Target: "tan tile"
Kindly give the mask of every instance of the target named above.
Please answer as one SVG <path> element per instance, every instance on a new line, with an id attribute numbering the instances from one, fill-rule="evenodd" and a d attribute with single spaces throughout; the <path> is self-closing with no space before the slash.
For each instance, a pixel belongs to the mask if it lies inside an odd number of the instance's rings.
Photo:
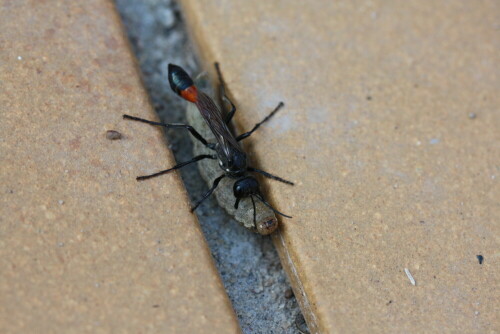
<path id="1" fill-rule="evenodd" d="M 235 121 L 246 130 L 265 116 L 278 101 L 285 100 L 286 108 L 250 139 L 261 168 L 298 182 L 295 187 L 269 182 L 269 196 L 277 208 L 293 215 L 275 240 L 313 333 L 461 332 L 482 333 L 499 331 L 498 309 L 499 295 L 498 249 L 500 137 L 498 55 L 498 1 L 436 3 L 432 1 L 405 2 L 397 1 L 347 2 L 319 1 L 230 1 L 206 2 L 183 0 L 184 12 L 207 69 L 215 59 L 220 62 L 230 91 L 239 108 Z M 413 286 L 405 273 L 406 267 L 417 282 Z M 486 258 L 481 266 L 476 257 L 479 253 Z"/>
<path id="2" fill-rule="evenodd" d="M 161 130 L 122 120 L 121 115 L 125 113 L 154 117 L 111 1 L 4 1 L 0 7 L 0 104 L 2 119 L 0 123 L 1 188 L 0 225 L 0 332 L 5 333 L 222 333 L 239 332 L 237 321 L 216 270 L 195 217 L 189 211 L 189 204 L 181 181 L 174 175 L 157 182 L 137 183 L 134 176 L 174 164 L 173 157 L 166 148 Z M 107 129 L 122 133 L 122 140 L 106 139 Z"/>

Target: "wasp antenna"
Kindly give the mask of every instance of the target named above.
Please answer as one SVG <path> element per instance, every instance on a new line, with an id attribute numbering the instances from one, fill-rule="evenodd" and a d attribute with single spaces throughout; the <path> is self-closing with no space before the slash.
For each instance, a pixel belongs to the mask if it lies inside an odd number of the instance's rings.
<path id="1" fill-rule="evenodd" d="M 287 218 L 292 218 L 292 217 L 282 213 L 279 211 L 275 209 L 266 201 L 264 199 L 261 195 L 255 195 L 260 201 L 274 212 L 278 214 Z"/>
<path id="2" fill-rule="evenodd" d="M 168 77 L 171 89 L 177 94 L 186 100 L 195 103 L 198 99 L 198 93 L 193 81 L 186 71 L 179 66 L 172 64 L 168 64 Z"/>
<path id="3" fill-rule="evenodd" d="M 240 198 L 237 198 L 235 202 L 234 207 L 236 209 L 238 209 L 239 204 L 240 200 Z"/>

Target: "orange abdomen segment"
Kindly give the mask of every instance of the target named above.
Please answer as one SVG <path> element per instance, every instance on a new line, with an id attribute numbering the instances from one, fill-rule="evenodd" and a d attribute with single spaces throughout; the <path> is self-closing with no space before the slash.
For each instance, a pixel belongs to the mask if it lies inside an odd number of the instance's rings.
<path id="1" fill-rule="evenodd" d="M 191 102 L 193 103 L 197 102 L 198 98 L 198 94 L 197 89 L 193 84 L 192 86 L 180 91 L 180 96 L 186 100 Z"/>

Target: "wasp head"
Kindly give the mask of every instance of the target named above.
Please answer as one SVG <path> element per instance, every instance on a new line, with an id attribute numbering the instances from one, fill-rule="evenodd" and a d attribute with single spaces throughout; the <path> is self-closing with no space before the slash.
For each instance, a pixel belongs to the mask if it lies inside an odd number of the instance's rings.
<path id="1" fill-rule="evenodd" d="M 238 199 L 240 199 L 254 195 L 260 195 L 260 186 L 258 182 L 254 177 L 250 176 L 246 176 L 239 179 L 235 182 L 233 186 L 233 190 L 234 196 Z"/>

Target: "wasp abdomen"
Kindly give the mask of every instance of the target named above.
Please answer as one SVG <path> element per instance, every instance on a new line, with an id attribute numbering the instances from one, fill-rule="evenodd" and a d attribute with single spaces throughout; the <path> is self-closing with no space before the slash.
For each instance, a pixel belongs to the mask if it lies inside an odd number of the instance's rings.
<path id="1" fill-rule="evenodd" d="M 182 68 L 178 66 L 173 64 L 168 64 L 168 70 L 169 72 L 168 77 L 171 89 L 180 96 L 186 100 L 195 103 L 198 99 L 198 95 L 197 90 L 192 79 Z"/>

